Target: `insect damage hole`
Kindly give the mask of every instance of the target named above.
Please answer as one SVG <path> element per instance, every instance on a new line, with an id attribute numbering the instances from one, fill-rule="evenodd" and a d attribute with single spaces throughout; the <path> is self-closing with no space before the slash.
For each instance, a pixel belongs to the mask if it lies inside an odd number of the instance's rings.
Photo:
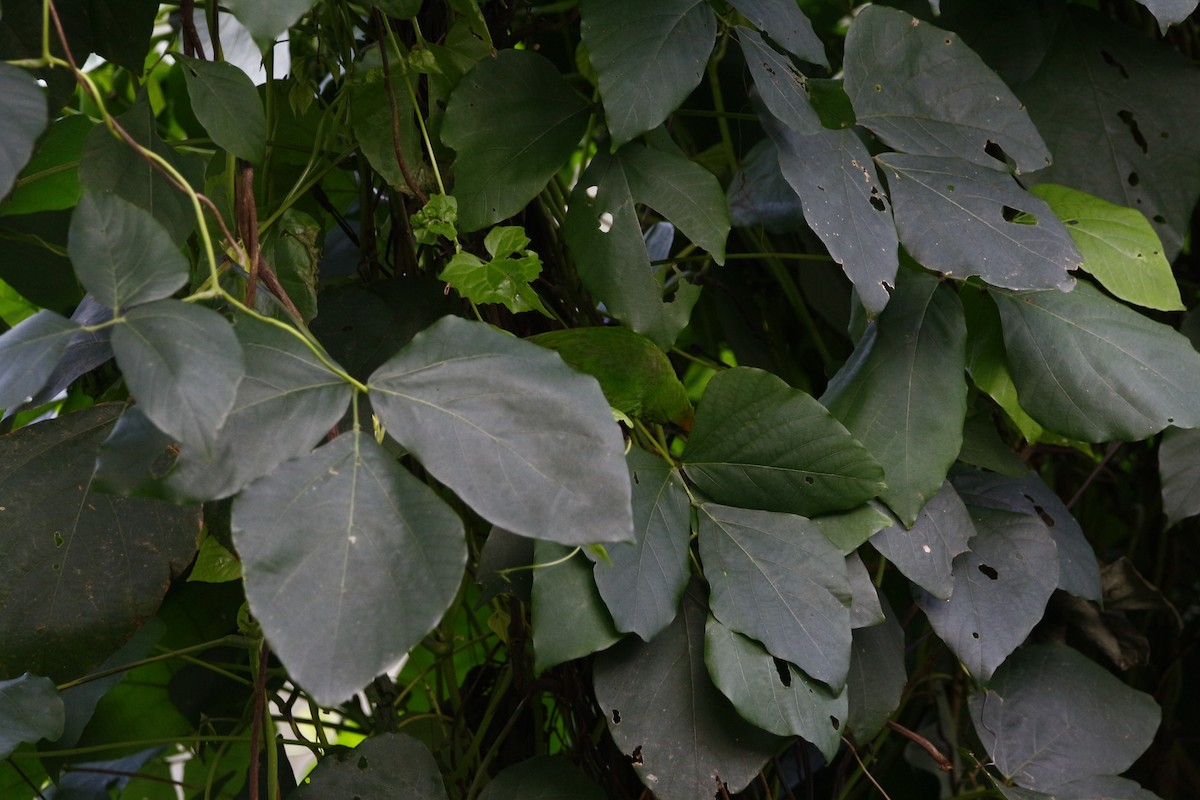
<path id="1" fill-rule="evenodd" d="M 773 662 L 780 681 L 785 688 L 790 688 L 792 680 L 788 663 L 778 658 L 773 658 Z"/>
<path id="2" fill-rule="evenodd" d="M 1148 154 L 1148 142 L 1140 130 L 1138 123 L 1132 111 L 1128 110 L 1122 110 L 1118 112 L 1118 116 L 1123 123 L 1129 128 L 1131 136 L 1144 154 Z"/>
<path id="3" fill-rule="evenodd" d="M 621 716 L 618 710 L 614 708 L 612 711 L 612 719 L 614 724 L 620 724 L 621 720 Z"/>
<path id="4" fill-rule="evenodd" d="M 1002 208 L 1002 217 L 1004 221 L 1012 224 L 1037 225 L 1038 221 L 1036 216 L 1028 212 L 1022 211 L 1010 206 L 1004 205 Z"/>
<path id="5" fill-rule="evenodd" d="M 598 217 L 598 228 L 601 233 L 607 233 L 611 230 L 614 220 L 613 215 L 609 212 L 603 212 Z"/>
<path id="6" fill-rule="evenodd" d="M 998 571 L 994 568 L 985 564 L 981 564 L 977 567 L 979 571 L 991 580 L 998 580 Z"/>
<path id="7" fill-rule="evenodd" d="M 638 744 L 634 749 L 631 755 L 629 756 L 631 764 L 638 765 L 644 764 L 643 751 L 643 746 Z"/>

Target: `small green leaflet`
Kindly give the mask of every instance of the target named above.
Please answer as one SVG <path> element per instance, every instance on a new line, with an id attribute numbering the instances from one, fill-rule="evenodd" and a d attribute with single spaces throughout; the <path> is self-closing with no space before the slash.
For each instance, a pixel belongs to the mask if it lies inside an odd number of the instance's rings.
<path id="1" fill-rule="evenodd" d="M 549 317 L 536 292 L 529 284 L 541 274 L 542 262 L 535 252 L 526 248 L 530 240 L 520 226 L 498 226 L 490 230 L 484 241 L 485 248 L 492 258 L 485 262 L 470 252 L 460 251 L 449 262 L 439 276 L 463 296 L 474 303 L 501 303 L 514 313 L 535 310 Z"/>
<path id="2" fill-rule="evenodd" d="M 419 244 L 436 245 L 440 237 L 452 241 L 457 241 L 458 203 L 453 195 L 435 194 L 430 196 L 428 202 L 410 218 L 414 238 Z"/>
<path id="3" fill-rule="evenodd" d="M 181 65 L 194 113 L 216 144 L 239 158 L 252 163 L 261 163 L 265 155 L 267 139 L 267 120 L 257 90 L 248 75 L 237 67 L 226 62 L 201 60 L 173 54 Z"/>
<path id="4" fill-rule="evenodd" d="M 1164 256 L 1162 243 L 1146 217 L 1134 209 L 1118 205 L 1080 191 L 1053 184 L 1038 184 L 1029 191 L 1043 199 L 1063 222 L 1083 257 L 1083 268 L 1120 299 L 1146 307 L 1168 311 L 1183 310 L 1184 306 L 1170 264 Z"/>

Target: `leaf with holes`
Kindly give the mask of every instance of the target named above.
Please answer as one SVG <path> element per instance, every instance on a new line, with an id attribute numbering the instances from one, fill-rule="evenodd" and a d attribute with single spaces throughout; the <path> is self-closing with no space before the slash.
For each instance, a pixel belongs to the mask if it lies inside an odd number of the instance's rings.
<path id="1" fill-rule="evenodd" d="M 955 34 L 936 27 L 897 10 L 872 4 L 856 17 L 846 36 L 845 86 L 858 120 L 896 150 L 916 155 L 954 157 L 991 170 L 1006 169 L 1005 158 L 1011 158 L 1018 173 L 1039 170 L 1051 163 L 1050 153 L 1024 107 L 1002 80 Z"/>
<path id="2" fill-rule="evenodd" d="M 763 104 L 772 116 L 790 131 L 803 135 L 811 135 L 823 130 L 821 121 L 810 100 L 807 88 L 807 79 L 788 57 L 778 52 L 756 31 L 739 26 L 735 29 L 756 88 Z"/>
<path id="3" fill-rule="evenodd" d="M 1055 543 L 1040 520 L 1025 514 L 997 509 L 969 506 L 976 532 L 971 541 L 971 550 L 958 556 L 953 563 L 953 590 L 948 600 L 940 600 L 926 593 L 918 593 L 918 601 L 934 630 L 977 679 L 985 682 L 1026 637 L 1043 616 L 1046 604 L 1058 582 L 1059 570 Z"/>
<path id="4" fill-rule="evenodd" d="M 712 592 L 710 600 L 713 614 L 724 624 L 763 643 L 771 654 L 793 663 L 809 675 L 833 687 L 843 686 L 848 668 L 851 634 L 850 591 L 845 558 L 808 519 L 788 514 L 734 508 L 708 503 L 700 508 L 698 525 L 701 559 Z"/>
<path id="5" fill-rule="evenodd" d="M 993 286 L 1015 289 L 1070 289 L 1074 282 L 1067 271 L 1080 267 L 1082 259 L 1064 226 L 1043 201 L 1026 192 L 1007 174 L 972 164 L 957 158 L 884 154 L 877 159 L 887 173 L 900 241 L 911 255 L 925 267 L 959 279 L 977 275 Z"/>
<path id="6" fill-rule="evenodd" d="M 761 31 L 797 58 L 824 67 L 829 67 L 823 43 L 815 31 L 812 23 L 800 8 L 789 0 L 732 0 L 731 4 Z"/>
<path id="7" fill-rule="evenodd" d="M 939 599 L 946 600 L 951 596 L 954 586 L 951 570 L 952 561 L 967 550 L 968 541 L 976 534 L 970 515 L 958 494 L 950 483 L 946 482 L 921 510 L 910 530 L 896 524 L 876 534 L 870 540 L 873 547 L 891 562 L 911 581 Z"/>
<path id="8" fill-rule="evenodd" d="M 323 706 L 341 703 L 392 666 L 436 625 L 457 593 L 466 563 L 466 547 L 461 520 L 431 489 L 408 473 L 370 436 L 354 429 L 306 456 L 286 463 L 242 491 L 233 504 L 233 540 L 242 561 L 247 600 L 271 645 L 294 678 Z"/>
<path id="9" fill-rule="evenodd" d="M 228 62 L 202 60 L 176 55 L 174 57 L 181 66 L 191 102 L 192 109 L 214 143 L 236 157 L 255 164 L 261 163 L 265 155 L 267 139 L 267 123 L 263 106 L 253 83 L 247 74 Z"/>

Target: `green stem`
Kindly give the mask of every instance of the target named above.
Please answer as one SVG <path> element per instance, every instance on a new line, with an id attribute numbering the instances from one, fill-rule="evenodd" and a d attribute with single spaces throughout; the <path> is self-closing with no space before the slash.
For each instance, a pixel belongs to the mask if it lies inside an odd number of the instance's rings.
<path id="1" fill-rule="evenodd" d="M 720 84 L 718 67 L 725 54 L 728 42 L 728 36 L 724 35 L 713 56 L 709 61 L 707 67 L 707 75 L 714 106 L 718 128 L 720 132 L 723 150 L 730 169 L 730 174 L 735 173 L 739 167 L 733 143 L 733 139 L 729 126 Z"/>
<path id="2" fill-rule="evenodd" d="M 787 269 L 780 260 L 764 248 L 764 256 L 762 260 L 779 285 L 785 297 L 802 324 L 809 333 L 819 356 L 826 367 L 833 365 L 833 359 L 798 287 Z"/>
<path id="3" fill-rule="evenodd" d="M 57 689 L 61 692 L 74 687 L 115 675 L 143 666 L 223 646 L 247 647 L 253 640 L 239 634 L 232 634 L 218 639 L 146 658 L 123 665 L 96 672 L 58 685 Z"/>

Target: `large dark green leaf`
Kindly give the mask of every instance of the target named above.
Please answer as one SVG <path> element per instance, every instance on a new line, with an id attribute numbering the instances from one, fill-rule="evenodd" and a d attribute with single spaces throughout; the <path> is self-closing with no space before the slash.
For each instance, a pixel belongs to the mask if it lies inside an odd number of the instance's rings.
<path id="1" fill-rule="evenodd" d="M 678 227 L 683 234 L 712 255 L 717 264 L 724 264 L 726 240 L 731 226 L 728 208 L 721 186 L 713 174 L 698 164 L 680 155 L 630 142 L 616 153 L 624 168 L 631 194 L 635 201 L 650 206 Z"/>
<path id="2" fill-rule="evenodd" d="M 1062 223 L 1045 202 L 1024 191 L 1008 174 L 970 163 L 959 158 L 886 154 L 877 158 L 887 172 L 900 242 L 917 261 L 929 268 L 958 279 L 976 275 L 994 286 L 1016 289 L 1070 289 L 1074 281 L 1067 272 L 1082 265 L 1082 258 Z"/>
<path id="3" fill-rule="evenodd" d="M 685 595 L 678 617 L 649 644 L 631 636 L 597 657 L 594 667 L 595 695 L 617 747 L 627 756 L 644 784 L 661 800 L 692 800 L 714 796 L 719 781 L 734 793 L 745 787 L 780 745 L 780 740 L 745 722 L 711 681 L 704 659 L 705 622 L 709 613 L 698 586 L 693 586 Z"/>
<path id="4" fill-rule="evenodd" d="M 994 72 L 955 34 L 920 21 L 902 11 L 872 4 L 856 17 L 846 37 L 845 88 L 851 100 L 859 123 L 875 132 L 883 141 L 902 152 L 932 156 L 953 156 L 990 169 L 1005 169 L 1005 163 L 984 150 L 990 145 L 999 146 L 1014 163 L 1018 173 L 1039 170 L 1050 163 L 1050 153 L 1020 101 Z"/>
<path id="5" fill-rule="evenodd" d="M 0 677 L 10 677 L 28 669 L 58 681 L 78 677 L 105 659 L 157 610 L 169 583 L 195 554 L 201 511 L 142 499 L 112 497 L 93 492 L 91 482 L 97 451 L 122 409 L 122 404 L 104 404 L 25 428 L 0 439 L 0 608 L 7 610 L 0 618 Z"/>
<path id="6" fill-rule="evenodd" d="M 1044 291 L 1015 293 L 993 292 L 1002 320 L 1010 371 L 1023 407 L 1042 425 L 1071 438 L 1087 441 L 1141 440 L 1171 425 L 1184 428 L 1200 426 L 1200 356 L 1182 335 L 1104 296 L 1091 285 L 1081 282 L 1073 292 Z"/>
<path id="7" fill-rule="evenodd" d="M 1053 794 L 1040 792 L 1015 786 L 1000 786 L 1006 800 L 1161 800 L 1159 796 L 1142 788 L 1135 782 L 1124 778 L 1108 775 L 1097 775 L 1053 787 Z"/>
<path id="8" fill-rule="evenodd" d="M 812 24 L 798 5 L 788 0 L 732 0 L 731 4 L 760 30 L 793 55 L 805 61 L 825 67 L 829 66 L 823 43 L 814 30 Z"/>
<path id="9" fill-rule="evenodd" d="M 684 455 L 684 471 L 700 490 L 719 503 L 809 516 L 854 508 L 883 490 L 881 468 L 861 444 L 816 400 L 772 374 L 751 368 L 737 368 L 718 373 L 706 387 Z"/>
<path id="10" fill-rule="evenodd" d="M 1050 791 L 1063 784 L 1097 775 L 1113 775 L 1125 771 L 1151 743 L 1160 720 L 1160 709 L 1151 697 L 1121 683 L 1106 670 L 1064 644 L 1027 647 L 1012 657 L 997 673 L 985 692 L 971 696 L 969 705 L 976 732 L 1000 773 L 1027 788 Z"/>
<path id="11" fill-rule="evenodd" d="M 291 795 L 299 800 L 319 800 L 356 797 L 367 798 L 403 797 L 407 800 L 445 800 L 447 796 L 438 764 L 426 746 L 419 740 L 402 733 L 386 733 L 366 739 L 352 750 L 327 756 L 320 761 L 309 778 Z"/>
<path id="12" fill-rule="evenodd" d="M 367 434 L 355 429 L 307 456 L 286 463 L 248 487 L 234 500 L 233 539 L 243 564 L 247 598 L 270 643 L 292 675 L 322 705 L 338 705 L 390 667 L 436 625 L 458 590 L 467 556 L 461 520 L 430 488 L 415 479 Z"/>
<path id="13" fill-rule="evenodd" d="M 621 638 L 597 590 L 590 563 L 583 555 L 555 542 L 540 540 L 535 545 L 535 563 L 539 566 L 534 570 L 531 607 L 535 669 L 539 672 L 561 663 L 606 649 Z"/>
<path id="14" fill-rule="evenodd" d="M 11 680 L 0 680 L 0 758 L 6 758 L 23 742 L 36 742 L 42 739 L 55 740 L 62 734 L 65 717 L 63 701 L 52 681 L 47 678 L 26 673 Z"/>
<path id="15" fill-rule="evenodd" d="M 151 214 L 113 193 L 88 191 L 83 194 L 72 216 L 68 248 L 75 272 L 81 282 L 97 301 L 115 312 L 125 307 L 169 297 L 188 281 L 188 264 L 168 233 Z"/>
<path id="16" fill-rule="evenodd" d="M 159 5 L 155 0 L 91 0 L 87 5 L 87 14 L 92 36 L 92 48 L 95 53 L 139 76 L 144 72 Z"/>
<path id="17" fill-rule="evenodd" d="M 192 499 L 210 500 L 230 496 L 242 487 L 286 460 L 307 454 L 333 428 L 348 407 L 353 391 L 350 385 L 335 375 L 296 337 L 276 327 L 249 317 L 239 317 L 234 330 L 245 356 L 246 372 L 226 421 L 217 434 L 211 458 L 185 446 L 168 481 L 171 488 Z"/>
<path id="18" fill-rule="evenodd" d="M 556 354 L 487 326 L 448 316 L 416 336 L 408 346 L 378 369 L 370 378 L 372 404 L 393 437 L 417 456 L 424 468 L 488 520 L 515 533 L 573 545 L 632 540 L 629 479 L 620 431 L 595 380 L 570 369 Z"/>
<path id="19" fill-rule="evenodd" d="M 9 409 L 21 404 L 37 392 L 49 380 L 59 360 L 66 351 L 78 327 L 75 323 L 49 310 L 42 310 L 0 335 L 0 408 Z"/>
<path id="20" fill-rule="evenodd" d="M 764 106 L 787 129 L 796 134 L 810 135 L 823 130 L 821 120 L 809 99 L 806 78 L 788 57 L 775 50 L 758 32 L 740 26 L 735 29 L 756 88 Z"/>
<path id="21" fill-rule="evenodd" d="M 684 281 L 680 282 L 672 300 L 664 304 L 662 286 L 652 271 L 626 172 L 621 160 L 602 151 L 593 160 L 573 190 L 563 234 L 575 257 L 577 270 L 584 284 L 611 314 L 664 349 L 669 349 L 688 322 L 692 308 L 699 296 L 700 288 Z"/>
<path id="22" fill-rule="evenodd" d="M 898 266 L 898 240 L 889 199 L 883 192 L 872 160 L 862 140 L 851 130 L 822 130 L 806 135 L 784 128 L 772 116 L 760 113 L 760 118 L 778 150 L 779 166 L 785 179 L 801 200 L 806 220 L 853 283 L 862 302 L 871 312 L 878 313 L 889 302 L 889 287 L 895 285 Z"/>
<path id="23" fill-rule="evenodd" d="M 239 68 L 226 62 L 202 60 L 175 55 L 176 60 L 181 64 L 191 102 L 192 110 L 215 144 L 238 158 L 254 163 L 260 163 L 265 155 L 267 134 L 267 121 L 261 100 L 249 76 Z"/>
<path id="24" fill-rule="evenodd" d="M 883 466 L 886 488 L 879 494 L 907 526 L 912 524 L 925 502 L 937 492 L 960 449 L 966 408 L 965 351 L 966 329 L 961 303 L 953 290 L 928 274 L 905 270 L 893 298 L 841 371 L 834 377 L 821 401 Z"/>
<path id="25" fill-rule="evenodd" d="M 78 165 L 80 152 L 86 137 L 96 123 L 84 115 L 70 115 L 52 122 L 38 143 L 36 151 L 23 170 L 17 184 L 0 205 L 0 216 L 29 214 L 41 211 L 72 208 L 75 204 L 81 192 L 78 179 Z"/>
<path id="26" fill-rule="evenodd" d="M 807 519 L 789 514 L 732 508 L 709 503 L 699 510 L 700 551 L 706 577 L 710 584 L 712 612 L 722 623 L 763 643 L 771 654 L 799 666 L 807 674 L 833 687 L 843 686 L 848 668 L 851 637 L 850 603 L 851 593 L 844 556 Z"/>
<path id="27" fill-rule="evenodd" d="M 32 75 L 22 69 L 5 64 L 0 64 L 0 199 L 7 195 L 19 173 L 29 159 L 38 138 L 48 123 L 46 96 Z"/>
<path id="28" fill-rule="evenodd" d="M 244 373 L 244 364 L 241 348 L 229 324 L 217 313 L 205 308 L 173 300 L 162 300 L 133 308 L 113 331 L 112 345 L 126 382 L 146 416 L 161 430 L 209 455 L 216 443 L 219 431 L 233 405 L 238 387 Z"/>
<path id="29" fill-rule="evenodd" d="M 618 630 L 637 633 L 644 641 L 650 641 L 674 619 L 689 577 L 688 552 L 690 533 L 690 502 L 680 475 L 671 465 L 639 448 L 633 448 L 627 457 L 630 472 L 635 538 L 634 543 L 618 543 L 607 547 L 608 561 L 597 561 L 594 567 L 595 582 Z"/>
<path id="30" fill-rule="evenodd" d="M 1200 94 L 1200 77 L 1192 63 L 1164 43 L 1137 36 L 1130 28 L 1074 3 L 1066 9 L 1037 72 L 1017 90 L 1054 155 L 1054 165 L 1036 175 L 1036 180 L 1069 186 L 1143 213 L 1150 219 L 1163 242 L 1167 260 L 1173 260 L 1186 236 L 1200 185 L 1200 109 L 1190 100 Z"/>
<path id="31" fill-rule="evenodd" d="M 847 679 L 848 710 L 846 723 L 858 741 L 866 741 L 880 729 L 898 706 L 907 680 L 904 631 L 885 597 L 882 602 L 885 618 L 882 624 L 853 630 L 850 668 Z"/>
<path id="32" fill-rule="evenodd" d="M 260 0 L 229 0 L 226 4 L 228 8 L 260 45 L 270 42 L 280 36 L 305 13 L 313 6 L 315 0 L 273 0 L 265 3 Z"/>
<path id="33" fill-rule="evenodd" d="M 1183 519 L 1200 514 L 1200 430 L 1169 428 L 1164 432 L 1159 449 L 1159 470 L 1161 477 L 1163 510 L 1168 520 L 1168 525 L 1172 526 Z"/>
<path id="34" fill-rule="evenodd" d="M 1059 570 L 1055 544 L 1039 519 L 1024 514 L 992 508 L 970 507 L 977 534 L 970 540 L 971 551 L 958 556 L 953 563 L 953 590 L 948 600 L 941 600 L 924 593 L 918 593 L 918 601 L 934 629 L 971 673 L 980 681 L 988 681 L 996 669 L 1024 640 L 1043 615 L 1046 604 L 1058 583 Z"/>
<path id="35" fill-rule="evenodd" d="M 549 60 L 529 50 L 502 50 L 496 58 L 484 58 L 463 79 L 449 100 L 441 130 L 443 141 L 457 152 L 454 193 L 459 205 L 458 229 L 470 232 L 513 215 L 532 200 L 570 156 L 586 129 L 589 107 L 588 101 L 573 90 Z"/>
<path id="36" fill-rule="evenodd" d="M 705 626 L 705 658 L 712 680 L 745 719 L 763 730 L 782 736 L 800 736 L 817 746 L 828 762 L 832 760 L 840 745 L 840 737 L 847 718 L 847 696 L 845 688 L 839 693 L 833 693 L 826 686 L 811 679 L 794 666 L 772 656 L 758 643 L 734 631 L 710 615 Z"/>
<path id="37" fill-rule="evenodd" d="M 604 800 L 604 792 L 587 778 L 580 769 L 563 756 L 543 756 L 533 757 L 504 769 L 490 781 L 479 796 L 479 800 Z"/>
<path id="38" fill-rule="evenodd" d="M 699 83 L 715 39 L 716 23 L 712 8 L 702 0 L 659 0 L 652 4 L 637 0 L 584 0 L 581 5 L 581 33 L 597 76 L 614 145 L 619 145 L 658 125 L 675 110 Z"/>
<path id="39" fill-rule="evenodd" d="M 874 534 L 870 543 L 911 581 L 939 599 L 948 599 L 953 591 L 954 583 L 951 574 L 952 561 L 959 555 L 967 551 L 967 544 L 975 532 L 969 513 L 952 485 L 947 481 L 921 510 L 909 531 L 899 524 Z"/>

